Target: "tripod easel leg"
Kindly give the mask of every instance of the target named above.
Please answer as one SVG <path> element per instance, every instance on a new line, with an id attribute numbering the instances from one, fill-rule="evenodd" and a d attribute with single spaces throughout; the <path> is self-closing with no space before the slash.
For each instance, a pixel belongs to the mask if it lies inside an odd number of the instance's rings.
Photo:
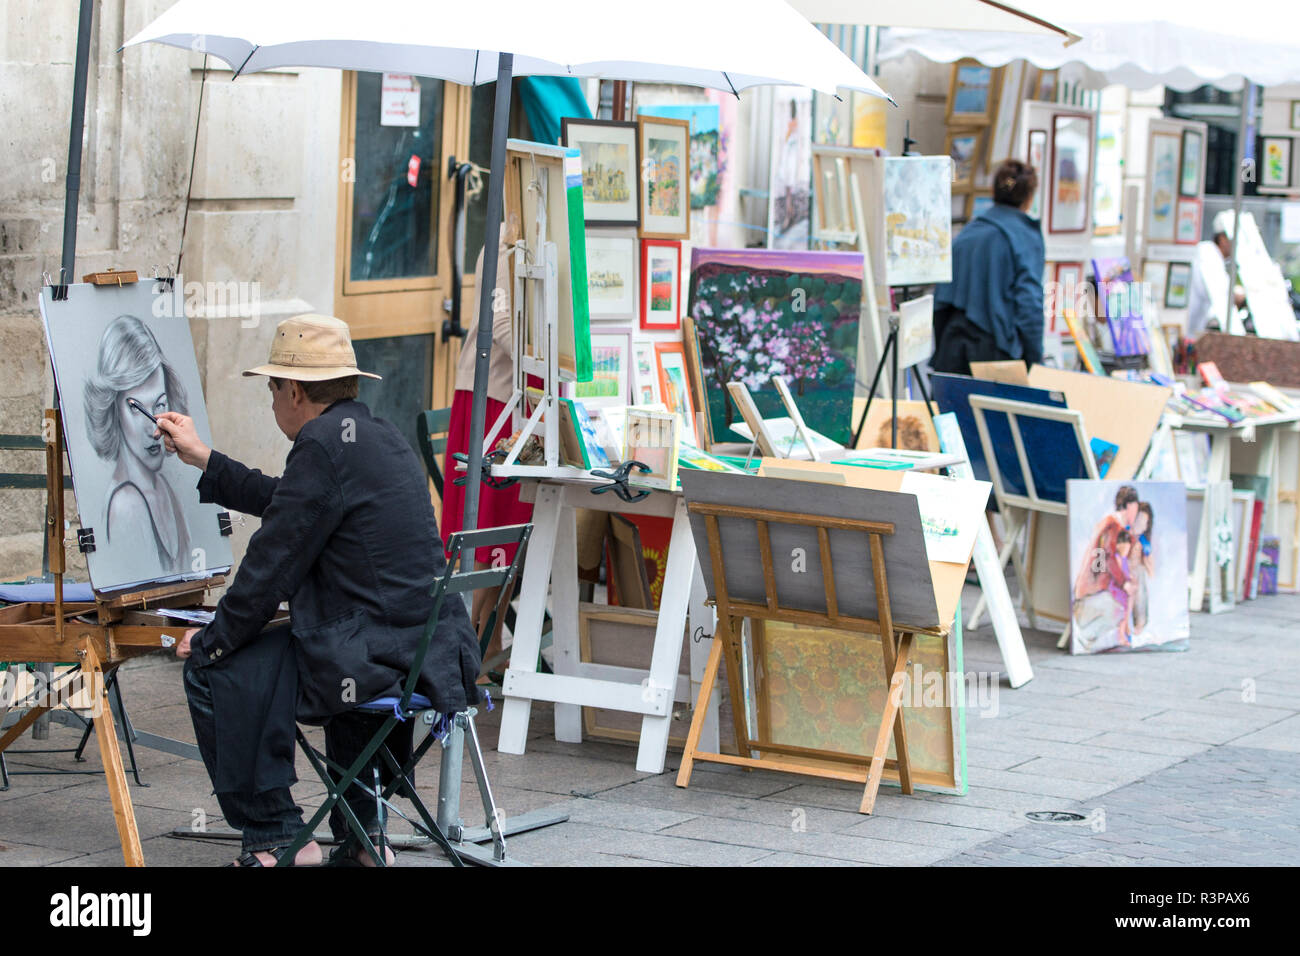
<path id="1" fill-rule="evenodd" d="M 889 676 L 889 688 L 878 731 L 867 781 L 860 806 L 860 813 L 872 814 L 882 777 L 891 734 L 895 745 L 896 760 L 902 792 L 909 794 L 913 792 L 901 700 L 906 666 L 911 648 L 912 634 L 904 634 L 894 654 L 892 635 L 882 635 L 882 647 Z"/>
<path id="2" fill-rule="evenodd" d="M 702 679 L 699 694 L 695 702 L 693 715 L 676 782 L 677 787 L 686 787 L 689 783 L 700 738 L 707 715 L 722 657 L 723 630 L 726 625 L 725 621 L 719 621 L 719 626 L 713 638 L 713 643 Z"/>
<path id="3" fill-rule="evenodd" d="M 96 718 L 100 725 L 97 734 L 102 762 L 121 844 L 125 863 L 129 867 L 144 867 L 144 859 L 134 812 L 123 767 L 114 719 L 102 668 L 92 642 L 88 639 L 83 642 L 82 670 L 85 680 L 96 696 L 101 713 Z"/>

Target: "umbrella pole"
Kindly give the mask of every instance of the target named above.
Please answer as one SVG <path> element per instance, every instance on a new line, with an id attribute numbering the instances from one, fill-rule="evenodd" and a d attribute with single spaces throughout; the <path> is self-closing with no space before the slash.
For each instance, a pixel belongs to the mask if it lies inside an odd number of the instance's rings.
<path id="1" fill-rule="evenodd" d="M 497 279 L 499 228 L 502 215 L 505 156 L 511 95 L 513 54 L 499 53 L 495 95 L 490 170 L 488 181 L 482 280 L 478 290 L 479 308 L 475 370 L 468 453 L 468 472 L 462 529 L 468 531 L 477 529 L 486 411 L 487 389 L 490 372 L 490 359 L 493 342 L 493 302 Z"/>
<path id="2" fill-rule="evenodd" d="M 1253 116 L 1255 96 L 1255 84 L 1244 80 L 1242 94 L 1242 106 L 1236 152 L 1236 180 L 1234 188 L 1233 221 L 1229 272 L 1230 278 L 1227 303 L 1224 315 L 1224 332 L 1233 332 L 1233 318 L 1236 313 L 1235 291 L 1238 274 L 1238 242 L 1240 234 L 1240 222 L 1243 202 L 1245 175 L 1243 169 L 1247 147 L 1247 138 L 1253 126 Z M 1257 177 L 1261 156 L 1255 156 Z"/>

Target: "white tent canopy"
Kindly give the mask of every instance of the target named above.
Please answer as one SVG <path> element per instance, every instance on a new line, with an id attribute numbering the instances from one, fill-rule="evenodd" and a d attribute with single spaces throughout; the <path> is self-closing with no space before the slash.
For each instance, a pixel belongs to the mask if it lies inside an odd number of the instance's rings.
<path id="1" fill-rule="evenodd" d="M 1068 38 L 1064 29 L 1039 18 L 1036 11 L 1027 12 L 995 0 L 913 0 L 901 3 L 896 0 L 790 0 L 792 6 L 811 21 L 818 24 L 867 24 L 880 27 L 893 26 L 978 31 L 1005 31 L 1051 37 L 1058 45 Z"/>
<path id="2" fill-rule="evenodd" d="M 1141 90 L 1159 84 L 1184 91 L 1208 84 L 1227 90 L 1240 90 L 1244 78 L 1264 86 L 1300 81 L 1300 4 L 1272 4 L 1266 12 L 1209 0 L 1090 0 L 1082 4 L 1074 0 L 1033 0 L 1033 12 L 1082 36 L 1083 40 L 1066 48 L 1053 38 L 1005 32 L 979 33 L 950 30 L 890 29 L 882 32 L 878 58 L 881 63 L 914 53 L 936 62 L 951 62 L 968 56 L 995 67 L 1022 57 L 1041 69 L 1075 67 L 1083 84 L 1096 88 L 1115 83 Z"/>

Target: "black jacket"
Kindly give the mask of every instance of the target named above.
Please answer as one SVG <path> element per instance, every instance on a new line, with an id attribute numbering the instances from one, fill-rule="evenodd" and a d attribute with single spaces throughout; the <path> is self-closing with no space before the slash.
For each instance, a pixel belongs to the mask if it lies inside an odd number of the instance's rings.
<path id="1" fill-rule="evenodd" d="M 268 477 L 214 451 L 198 486 L 201 500 L 263 518 L 211 623 L 191 641 L 197 667 L 224 660 L 257 637 L 283 600 L 288 600 L 299 672 L 298 719 L 313 723 L 377 697 L 399 694 L 432 606 L 431 592 L 447 566 L 422 466 L 402 434 L 389 422 L 374 417 L 363 403 L 347 400 L 335 403 L 301 429 L 287 457 L 283 477 Z M 446 597 L 417 688 L 442 713 L 461 710 L 478 700 L 479 647 L 460 595 Z"/>

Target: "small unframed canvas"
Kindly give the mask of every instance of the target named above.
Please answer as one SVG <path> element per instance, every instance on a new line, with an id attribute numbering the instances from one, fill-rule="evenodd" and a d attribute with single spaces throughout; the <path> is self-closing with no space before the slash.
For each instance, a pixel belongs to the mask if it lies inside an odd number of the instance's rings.
<path id="1" fill-rule="evenodd" d="M 920 285 L 950 282 L 952 277 L 951 242 L 951 202 L 953 173 L 950 158 L 943 156 L 922 157 L 888 157 L 884 164 L 885 282 L 891 286 Z"/>
<path id="2" fill-rule="evenodd" d="M 228 571 L 233 561 L 229 539 L 220 533 L 217 505 L 200 503 L 196 486 L 200 473 L 168 453 L 151 420 L 127 403 L 133 399 L 151 415 L 173 410 L 193 417 L 198 435 L 210 446 L 211 436 L 191 334 L 182 296 L 183 282 L 177 276 L 174 291 L 150 281 L 121 286 L 69 285 L 67 299 L 54 302 L 46 289 L 39 300 L 60 394 L 64 429 L 81 527 L 93 531 L 95 548 L 85 556 L 94 590 L 113 591 L 136 585 L 208 577 Z"/>
<path id="3" fill-rule="evenodd" d="M 1090 480 L 1072 480 L 1067 483 L 1071 604 L 1070 653 L 1080 654 L 1153 648 L 1183 649 L 1189 637 L 1189 613 L 1187 597 L 1188 537 L 1186 490 L 1181 482 Z"/>
<path id="4" fill-rule="evenodd" d="M 689 311 L 697 329 L 711 442 L 737 441 L 729 426 L 741 420 L 725 389 L 729 382 L 744 382 L 764 418 L 784 416 L 784 409 L 771 376 L 785 376 L 809 427 L 841 444 L 849 443 L 856 368 L 863 261 L 859 252 L 696 249 L 692 251 Z"/>

